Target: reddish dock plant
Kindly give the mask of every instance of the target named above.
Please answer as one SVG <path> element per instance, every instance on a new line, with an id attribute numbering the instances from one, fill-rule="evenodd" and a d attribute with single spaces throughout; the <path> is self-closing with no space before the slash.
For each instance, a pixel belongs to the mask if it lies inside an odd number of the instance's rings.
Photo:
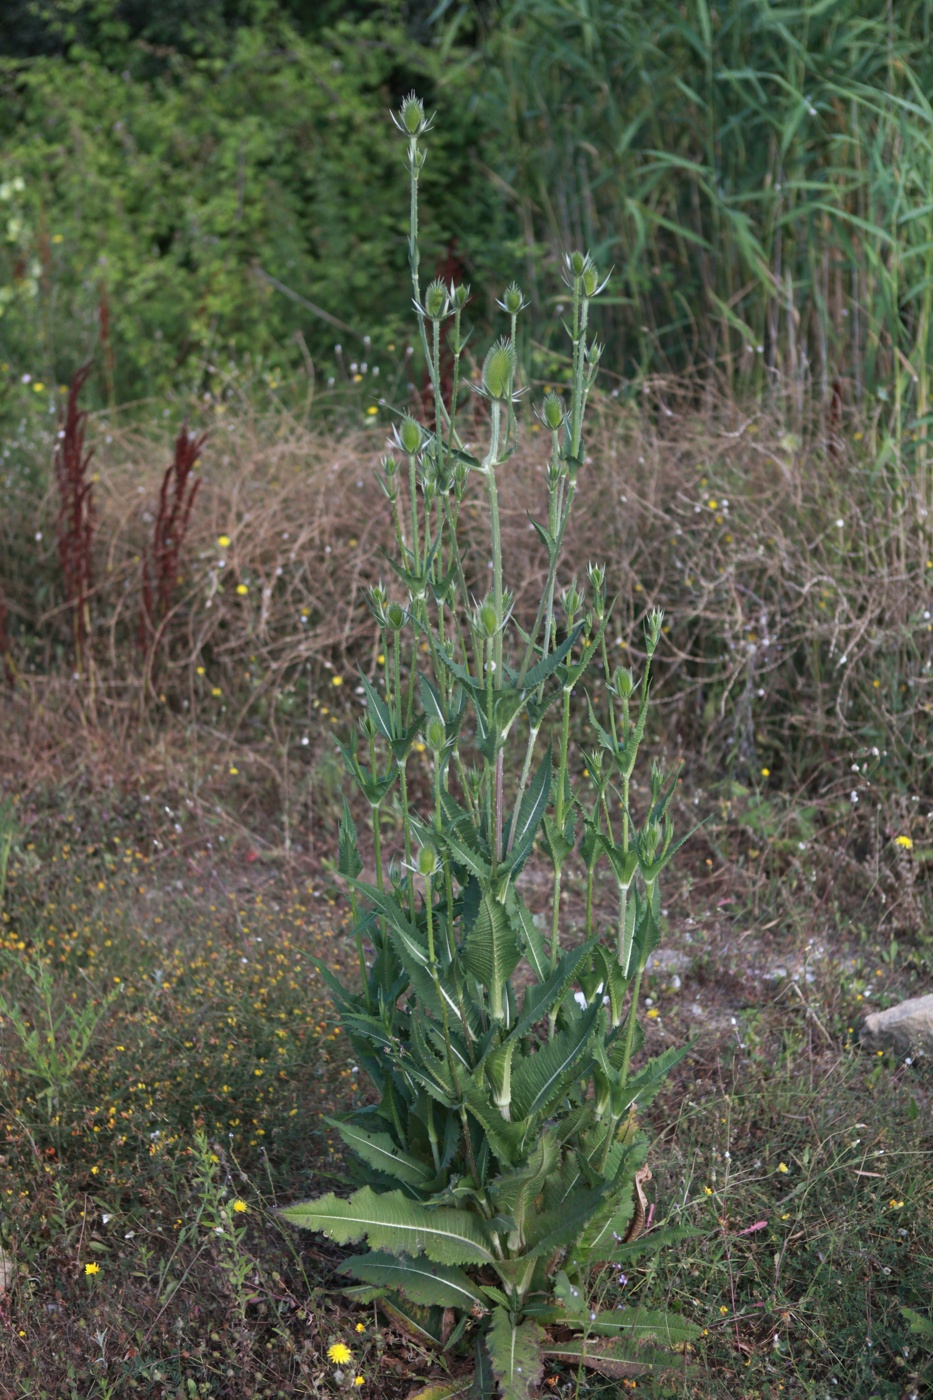
<path id="1" fill-rule="evenodd" d="M 192 509 L 200 486 L 200 480 L 190 480 L 208 434 L 192 437 L 184 425 L 175 441 L 173 461 L 165 471 L 160 491 L 151 551 L 143 558 L 142 611 L 140 622 L 140 644 L 149 649 L 151 669 L 164 634 L 178 580 L 178 563 L 188 528 Z"/>
<path id="2" fill-rule="evenodd" d="M 82 676 L 84 670 L 86 647 L 90 632 L 90 599 L 92 587 L 92 556 L 95 519 L 92 493 L 94 480 L 87 474 L 93 451 L 83 449 L 87 413 L 79 408 L 79 396 L 93 369 L 93 362 L 88 362 L 75 373 L 70 385 L 64 419 L 55 455 L 55 469 L 59 495 L 59 507 L 56 525 L 59 556 L 67 604 L 71 613 L 75 671 Z"/>

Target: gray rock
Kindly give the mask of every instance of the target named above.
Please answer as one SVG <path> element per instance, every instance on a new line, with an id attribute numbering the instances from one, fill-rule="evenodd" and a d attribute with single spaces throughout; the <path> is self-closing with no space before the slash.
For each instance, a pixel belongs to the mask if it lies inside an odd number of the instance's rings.
<path id="1" fill-rule="evenodd" d="M 860 1043 L 868 1049 L 890 1049 L 900 1055 L 923 1053 L 933 1054 L 933 993 L 923 996 L 906 1000 L 896 1006 L 868 1015 L 859 1034 Z"/>

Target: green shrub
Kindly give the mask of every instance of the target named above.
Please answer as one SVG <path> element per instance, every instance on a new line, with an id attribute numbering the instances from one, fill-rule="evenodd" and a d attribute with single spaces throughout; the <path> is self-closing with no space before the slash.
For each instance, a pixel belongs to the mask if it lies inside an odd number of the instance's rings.
<path id="1" fill-rule="evenodd" d="M 677 850 L 669 813 L 677 776 L 650 771 L 650 804 L 640 824 L 630 811 L 630 787 L 648 712 L 649 668 L 661 634 L 661 613 L 647 619 L 647 664 L 640 684 L 623 668 L 612 677 L 610 714 L 590 717 L 598 747 L 588 758 L 592 797 L 572 792 L 568 764 L 572 695 L 591 662 L 608 665 L 604 637 L 608 614 L 603 567 L 589 566 L 590 601 L 577 583 L 555 592 L 562 545 L 584 459 L 583 418 L 602 352 L 589 327 L 590 307 L 605 287 L 589 256 L 574 251 L 565 262 L 572 355 L 569 403 L 550 391 L 537 410 L 550 439 L 547 523 L 535 522 L 549 569 L 531 632 L 518 628 L 504 579 L 497 478 L 514 450 L 518 396 L 514 331 L 525 300 L 513 283 L 501 299 L 511 330 L 488 350 L 475 389 L 488 411 L 488 449 L 480 459 L 456 432 L 463 310 L 469 288 L 434 280 L 423 289 L 418 255 L 418 195 L 428 121 L 420 101 L 409 97 L 396 120 L 408 143 L 411 190 L 410 263 L 420 333 L 435 388 L 433 424 L 402 416 L 382 478 L 396 521 L 396 588 L 376 586 L 370 595 L 387 659 L 385 694 L 365 680 L 361 738 L 342 746 L 344 761 L 371 813 L 377 883 L 364 882 L 356 828 L 347 806 L 340 833 L 338 868 L 350 885 L 362 987 L 354 992 L 321 963 L 355 1056 L 375 1085 L 379 1100 L 336 1124 L 356 1157 L 359 1188 L 347 1201 L 333 1194 L 284 1209 L 285 1219 L 347 1244 L 365 1240 L 369 1248 L 340 1267 L 363 1284 L 353 1292 L 447 1346 L 475 1348 L 475 1395 L 529 1396 L 541 1378 L 545 1356 L 620 1365 L 672 1359 L 661 1348 L 689 1343 L 701 1329 L 661 1310 L 590 1311 L 589 1269 L 630 1259 L 644 1219 L 636 1200 L 648 1148 L 635 1112 L 650 1101 L 686 1050 L 673 1047 L 635 1071 L 640 986 L 647 959 L 660 940 L 658 878 Z M 619 911 L 611 931 L 596 929 L 589 900 L 583 937 L 569 937 L 561 917 L 561 877 L 582 817 L 582 853 L 590 873 L 605 858 L 616 881 Z M 457 516 L 474 475 L 487 488 L 492 589 L 472 598 L 458 545 Z M 541 931 L 518 887 L 537 842 L 552 866 L 553 912 L 548 935 Z M 380 822 L 390 794 L 397 795 L 405 844 L 401 865 L 386 859 Z M 430 784 L 420 809 L 412 760 L 416 746 L 429 756 Z M 455 361 L 450 403 L 441 394 L 442 327 Z M 551 747 L 542 750 L 553 706 L 557 715 Z"/>

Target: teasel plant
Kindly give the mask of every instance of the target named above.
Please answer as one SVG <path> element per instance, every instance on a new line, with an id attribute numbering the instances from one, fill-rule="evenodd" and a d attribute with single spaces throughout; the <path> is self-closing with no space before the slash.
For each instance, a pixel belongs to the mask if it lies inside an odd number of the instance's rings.
<path id="1" fill-rule="evenodd" d="M 525 301 L 514 283 L 501 298 L 510 331 L 488 349 L 475 390 L 488 408 L 488 442 L 482 457 L 471 452 L 456 427 L 468 288 L 434 281 L 422 290 L 418 254 L 418 191 L 431 121 L 413 95 L 394 117 L 406 143 L 411 189 L 410 264 L 420 339 L 434 390 L 432 423 L 401 414 L 380 477 L 395 523 L 394 581 L 373 587 L 370 600 L 386 656 L 384 688 L 363 677 L 364 709 L 357 734 L 340 746 L 346 769 L 368 807 L 375 882 L 364 880 L 359 833 L 345 798 L 336 866 L 348 886 L 360 981 L 350 986 L 319 961 L 353 1054 L 374 1085 L 373 1102 L 332 1122 L 348 1149 L 357 1189 L 346 1199 L 333 1193 L 282 1209 L 284 1220 L 359 1248 L 340 1263 L 351 1298 L 370 1304 L 453 1361 L 472 1357 L 471 1396 L 521 1400 L 536 1393 L 547 1360 L 588 1365 L 617 1376 L 680 1363 L 702 1329 L 675 1314 L 639 1306 L 593 1307 L 595 1272 L 684 1237 L 679 1227 L 643 1232 L 647 1139 L 637 1120 L 687 1049 L 675 1046 L 641 1063 L 640 988 L 649 957 L 660 940 L 659 879 L 677 851 L 670 811 L 678 774 L 651 768 L 649 805 L 638 819 L 629 800 L 648 716 L 650 665 L 663 630 L 660 611 L 646 619 L 646 672 L 610 671 L 605 636 L 611 610 L 603 566 L 590 565 L 586 585 L 559 583 L 560 561 L 580 471 L 585 471 L 584 416 L 602 352 L 588 325 L 592 306 L 606 286 L 588 254 L 573 252 L 565 260 L 572 356 L 567 398 L 549 391 L 536 409 L 549 441 L 546 520 L 535 522 L 548 569 L 531 630 L 519 627 L 505 580 L 497 481 L 514 450 L 518 430 L 515 331 Z M 486 490 L 493 586 L 481 599 L 470 594 L 458 540 L 458 514 L 473 476 Z M 588 668 L 600 661 L 608 677 L 609 714 L 588 713 L 597 747 L 586 759 L 591 792 L 574 791 L 569 750 L 574 697 Z M 587 876 L 586 927 L 569 937 L 561 911 L 562 876 L 579 839 Z M 552 916 L 539 928 L 521 893 L 522 874 L 537 845 L 552 868 Z M 594 916 L 593 874 L 604 860 L 619 896 L 610 928 Z M 383 812 L 390 799 L 400 814 L 405 854 L 393 864 L 383 851 Z M 454 354 L 453 387 L 446 404 L 439 384 L 442 333 Z M 430 801 L 416 805 L 409 767 L 428 761 Z"/>

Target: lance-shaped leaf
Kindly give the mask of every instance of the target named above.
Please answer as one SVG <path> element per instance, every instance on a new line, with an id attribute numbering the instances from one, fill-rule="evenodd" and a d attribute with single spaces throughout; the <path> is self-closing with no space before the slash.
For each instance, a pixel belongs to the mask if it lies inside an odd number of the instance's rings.
<path id="1" fill-rule="evenodd" d="M 355 880 L 362 869 L 362 862 L 358 849 L 358 840 L 356 827 L 352 817 L 347 799 L 344 794 L 343 801 L 344 810 L 339 829 L 338 844 L 338 873 L 350 880 Z"/>
<path id="2" fill-rule="evenodd" d="M 599 648 L 608 620 L 608 616 L 604 616 L 596 633 L 585 642 L 582 655 L 576 662 L 568 662 L 562 669 L 561 679 L 564 689 L 569 690 L 573 688 L 594 657 L 598 654 Z"/>
<path id="3" fill-rule="evenodd" d="M 553 1134 L 545 1129 L 525 1163 L 514 1170 L 503 1174 L 490 1184 L 489 1193 L 498 1213 L 509 1217 L 514 1223 L 515 1238 L 509 1238 L 509 1247 L 511 1251 L 524 1249 L 526 1237 L 526 1220 L 548 1179 L 554 1172 L 559 1161 L 560 1148 Z"/>
<path id="4" fill-rule="evenodd" d="M 361 671 L 360 676 L 367 700 L 367 709 L 376 729 L 387 741 L 391 742 L 394 736 L 392 719 L 388 707 Z"/>
<path id="5" fill-rule="evenodd" d="M 511 1085 L 511 1064 L 513 1055 L 518 1043 L 514 1035 L 497 1046 L 488 1053 L 484 1061 L 484 1069 L 492 1089 L 494 1103 L 505 1121 L 510 1121 Z"/>
<path id="6" fill-rule="evenodd" d="M 555 538 L 545 526 L 534 519 L 529 515 L 529 520 L 544 545 L 548 555 L 549 564 L 552 563 L 557 549 L 557 542 Z"/>
<path id="7" fill-rule="evenodd" d="M 413 1393 L 409 1393 L 408 1400 L 470 1400 L 475 1377 L 469 1374 L 454 1381 L 429 1381 L 424 1388 Z"/>
<path id="8" fill-rule="evenodd" d="M 474 1351 L 474 1374 L 472 1384 L 468 1394 L 468 1400 L 496 1400 L 496 1381 L 493 1371 L 485 1336 L 479 1336 L 476 1341 Z"/>
<path id="9" fill-rule="evenodd" d="M 486 989 L 489 995 L 490 1014 L 495 1021 L 502 1021 L 504 1017 L 503 993 L 505 985 L 521 958 L 522 948 L 506 909 L 488 889 L 480 897 L 478 910 L 474 921 L 468 930 L 464 952 L 464 963 L 467 969 Z"/>
<path id="10" fill-rule="evenodd" d="M 424 1187 L 435 1175 L 434 1170 L 399 1149 L 389 1134 L 366 1132 L 353 1123 L 344 1122 L 328 1117 L 324 1120 L 335 1127 L 348 1147 L 367 1164 L 407 1185 Z"/>
<path id="11" fill-rule="evenodd" d="M 483 1077 L 483 1070 L 478 1071 L 462 1083 L 463 1100 L 468 1111 L 482 1128 L 492 1152 L 502 1165 L 508 1167 L 514 1166 L 520 1159 L 529 1125 L 527 1121 L 505 1121 L 491 1100 L 489 1088 Z"/>
<path id="12" fill-rule="evenodd" d="M 519 871 L 532 849 L 538 828 L 547 808 L 550 796 L 552 769 L 552 755 L 550 746 L 522 799 L 513 833 L 510 820 L 504 832 L 503 849 L 509 850 L 508 867 L 511 872 Z"/>
<path id="13" fill-rule="evenodd" d="M 410 920 L 399 902 L 388 892 L 366 883 L 356 880 L 355 884 L 357 889 L 366 896 L 379 912 L 386 917 L 391 938 L 406 968 L 410 962 L 425 968 L 429 965 L 428 949 L 420 931 Z"/>
<path id="14" fill-rule="evenodd" d="M 646 1063 L 636 1076 L 630 1077 L 622 1090 L 618 1101 L 621 1106 L 617 1109 L 614 1099 L 613 1110 L 618 1115 L 625 1112 L 632 1103 L 637 1102 L 640 1107 L 647 1106 L 654 1098 L 672 1069 L 677 1064 L 684 1058 L 691 1048 L 691 1043 L 680 1047 L 670 1047 Z"/>
<path id="15" fill-rule="evenodd" d="M 350 1257 L 339 1266 L 338 1272 L 351 1275 L 367 1283 L 387 1287 L 405 1295 L 411 1302 L 425 1306 L 452 1307 L 470 1309 L 477 1303 L 485 1305 L 483 1295 L 462 1269 L 436 1263 L 422 1257 L 417 1258 L 380 1251 L 374 1251 L 364 1255 Z"/>
<path id="16" fill-rule="evenodd" d="M 517 1037 L 525 1034 L 555 1007 L 559 1005 L 577 975 L 578 969 L 592 951 L 596 943 L 594 939 L 562 955 L 555 969 L 539 985 L 529 985 L 526 989 L 521 1013 L 512 1029 L 512 1036 Z"/>
<path id="17" fill-rule="evenodd" d="M 600 833 L 598 839 L 613 869 L 618 886 L 625 889 L 629 888 L 638 868 L 638 857 L 636 851 L 630 849 L 626 851 L 621 844 L 614 843 L 606 833 Z"/>
<path id="18" fill-rule="evenodd" d="M 509 912 L 513 927 L 524 946 L 524 953 L 540 983 L 544 981 L 550 976 L 551 969 L 545 941 L 536 924 L 533 916 L 518 893 L 510 886 L 506 899 L 506 907 Z"/>
<path id="19" fill-rule="evenodd" d="M 563 1363 L 572 1368 L 583 1366 L 609 1378 L 618 1379 L 645 1375 L 655 1368 L 669 1368 L 676 1365 L 681 1369 L 679 1360 L 670 1353 L 665 1353 L 646 1348 L 638 1353 L 638 1360 L 633 1359 L 632 1347 L 616 1339 L 587 1338 L 558 1343 L 549 1343 L 544 1350 L 544 1355 L 551 1360 Z"/>
<path id="20" fill-rule="evenodd" d="M 598 1313 L 596 1319 L 589 1322 L 589 1330 L 599 1335 L 629 1338 L 637 1344 L 652 1341 L 668 1348 L 674 1348 L 696 1340 L 703 1332 L 702 1328 L 677 1314 L 637 1307 L 623 1307 L 616 1310 Z"/>
<path id="21" fill-rule="evenodd" d="M 479 836 L 468 817 L 456 825 L 449 826 L 439 833 L 440 839 L 453 861 L 481 881 L 488 881 L 491 874 L 491 865 L 486 851 L 482 848 Z"/>
<path id="22" fill-rule="evenodd" d="M 493 1262 L 493 1253 L 488 1236 L 477 1216 L 462 1210 L 426 1207 L 398 1191 L 378 1194 L 365 1186 L 345 1201 L 330 1193 L 320 1198 L 283 1208 L 280 1214 L 293 1225 L 322 1233 L 340 1244 L 356 1243 L 365 1237 L 371 1248 L 387 1250 L 392 1253 L 424 1254 L 435 1262 L 458 1265 Z"/>
<path id="23" fill-rule="evenodd" d="M 639 859 L 639 865 L 643 877 L 647 883 L 653 883 L 685 843 L 692 837 L 702 824 L 700 823 L 679 840 L 670 845 L 663 855 L 656 860 L 652 860 L 645 858 Z"/>
<path id="24" fill-rule="evenodd" d="M 535 1393 L 543 1375 L 543 1358 L 542 1353 L 543 1333 L 536 1323 L 531 1320 L 518 1323 L 506 1309 L 498 1307 L 494 1309 L 486 1339 L 493 1371 L 498 1383 L 501 1400 L 530 1400 Z"/>
<path id="25" fill-rule="evenodd" d="M 513 1114 L 520 1119 L 546 1113 L 580 1073 L 585 1060 L 588 1045 L 602 1011 L 601 1005 L 593 1005 L 567 1030 L 556 1036 L 534 1054 L 523 1059 L 514 1069 L 512 1079 Z"/>
<path id="26" fill-rule="evenodd" d="M 572 827 L 568 819 L 563 832 L 551 816 L 546 814 L 543 818 L 543 837 L 542 844 L 553 866 L 560 868 L 573 850 Z"/>
<path id="27" fill-rule="evenodd" d="M 583 629 L 583 624 L 579 623 L 556 649 L 545 658 L 527 671 L 523 680 L 523 685 L 526 690 L 534 690 L 550 676 L 555 672 L 575 645 Z"/>

